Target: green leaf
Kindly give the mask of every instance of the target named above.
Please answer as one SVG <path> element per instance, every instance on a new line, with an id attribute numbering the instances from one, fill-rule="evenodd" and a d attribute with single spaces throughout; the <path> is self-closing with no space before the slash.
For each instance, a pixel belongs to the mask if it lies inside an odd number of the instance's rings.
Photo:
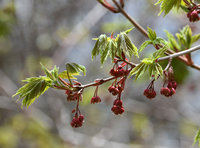
<path id="1" fill-rule="evenodd" d="M 84 66 L 74 63 L 66 63 L 66 69 L 69 74 L 69 75 L 74 74 L 76 74 L 80 72 L 83 72 L 84 75 L 86 75 L 86 68 Z"/>
<path id="2" fill-rule="evenodd" d="M 23 106 L 29 107 L 35 100 L 36 99 L 46 91 L 49 87 L 50 85 L 51 87 L 52 82 L 49 78 L 42 76 L 40 77 L 34 77 L 28 78 L 25 80 L 23 80 L 23 82 L 27 82 L 27 84 L 26 84 L 19 89 L 16 93 L 16 94 L 13 95 L 13 97 L 19 95 L 18 101 L 19 100 L 23 99 L 22 103 L 22 107 Z"/>
<path id="3" fill-rule="evenodd" d="M 134 29 L 134 27 L 131 28 L 126 30 L 123 32 L 127 34 Z"/>
<path id="4" fill-rule="evenodd" d="M 116 44 L 118 44 L 114 41 L 112 39 L 109 43 L 109 54 L 112 59 L 113 62 L 117 49 L 117 47 Z"/>
<path id="5" fill-rule="evenodd" d="M 153 53 L 153 56 L 154 60 L 155 60 L 160 57 L 162 57 L 167 50 L 168 48 L 168 46 L 165 46 L 161 48 Z"/>
<path id="6" fill-rule="evenodd" d="M 168 39 L 168 44 L 170 48 L 171 49 L 176 50 L 180 50 L 180 47 L 175 38 L 172 34 L 167 31 L 165 31 Z"/>
<path id="7" fill-rule="evenodd" d="M 64 79 L 70 79 L 68 78 L 72 79 L 76 79 L 78 78 L 73 77 L 79 75 L 79 71 L 78 73 L 69 73 L 69 78 L 68 75 L 67 70 L 64 71 L 59 74 L 59 78 L 60 77 Z"/>
<path id="8" fill-rule="evenodd" d="M 52 70 L 51 71 L 52 76 L 56 79 L 55 80 L 59 77 L 58 76 L 59 67 L 54 66 L 54 69 Z"/>
<path id="9" fill-rule="evenodd" d="M 129 77 L 137 73 L 139 73 L 137 72 L 141 69 L 140 68 L 144 66 L 144 63 L 140 63 L 140 64 L 133 68 L 130 72 L 130 76 Z"/>
<path id="10" fill-rule="evenodd" d="M 76 67 L 77 70 L 83 72 L 84 76 L 86 75 L 86 68 L 83 66 L 79 64 L 73 63 L 71 64 L 75 67 Z"/>
<path id="11" fill-rule="evenodd" d="M 173 7 L 177 6 L 177 8 L 180 7 L 181 1 L 182 0 L 160 0 L 156 3 L 155 4 L 155 5 L 162 4 L 160 6 L 160 10 L 159 15 L 163 12 L 164 12 L 164 16 L 166 16 L 170 11 Z"/>
<path id="12" fill-rule="evenodd" d="M 163 70 L 161 65 L 157 63 L 156 62 L 155 66 L 157 73 L 157 75 L 155 76 L 155 80 L 156 79 L 158 78 L 156 77 L 157 76 L 159 75 L 160 75 L 162 79 L 163 77 Z"/>
<path id="13" fill-rule="evenodd" d="M 192 35 L 191 44 L 192 44 L 199 40 L 200 38 L 200 34 L 198 34 L 193 36 Z"/>
<path id="14" fill-rule="evenodd" d="M 104 51 L 102 52 L 101 56 L 100 60 L 101 58 L 101 64 L 105 64 L 104 63 L 106 60 L 109 54 L 110 50 L 112 50 L 112 45 L 113 43 L 112 42 L 114 41 L 110 40 L 107 44 L 107 45 Z"/>
<path id="15" fill-rule="evenodd" d="M 135 80 L 137 80 L 140 76 L 141 78 L 142 74 L 144 74 L 147 69 L 148 65 L 143 64 L 142 66 L 135 75 Z"/>
<path id="16" fill-rule="evenodd" d="M 192 44 L 192 33 L 191 29 L 188 25 L 186 26 L 181 30 L 180 29 L 180 33 L 176 33 L 176 35 L 178 39 L 181 49 L 184 50 L 190 48 Z"/>
<path id="17" fill-rule="evenodd" d="M 196 134 L 194 138 L 193 146 L 194 145 L 195 145 L 197 142 L 200 148 L 200 129 L 199 129 Z"/>
<path id="18" fill-rule="evenodd" d="M 105 48 L 107 44 L 107 36 L 105 34 L 101 34 L 103 35 L 100 35 L 96 42 L 94 47 L 92 51 L 92 59 L 101 53 Z"/>
<path id="19" fill-rule="evenodd" d="M 118 56 L 120 56 L 122 59 L 122 55 L 121 54 L 124 49 L 126 51 L 127 46 L 126 48 L 125 36 L 124 38 L 125 33 L 120 33 L 120 34 L 117 41 L 117 50 L 118 48 L 117 52 Z"/>
<path id="20" fill-rule="evenodd" d="M 154 60 L 155 59 L 149 58 L 145 58 L 142 60 L 142 64 L 143 63 L 147 65 L 153 64 Z"/>
<path id="21" fill-rule="evenodd" d="M 150 44 L 152 44 L 152 41 L 150 40 L 146 40 L 148 41 L 143 42 L 139 49 L 139 52 L 141 52 Z"/>
<path id="22" fill-rule="evenodd" d="M 152 41 L 156 39 L 157 37 L 156 32 L 151 29 L 152 28 L 147 27 L 148 35 L 149 39 Z"/>
<path id="23" fill-rule="evenodd" d="M 66 69 L 69 74 L 72 73 L 78 73 L 79 72 L 77 68 L 72 65 L 71 63 L 67 63 L 66 65 Z"/>
<path id="24" fill-rule="evenodd" d="M 41 63 L 40 64 L 46 75 L 48 77 L 53 80 L 53 77 L 50 71 Z"/>
<path id="25" fill-rule="evenodd" d="M 138 57 L 138 51 L 137 47 L 133 44 L 132 43 L 130 39 L 129 38 L 126 33 L 122 32 L 119 36 L 117 42 L 118 56 L 122 57 L 121 56 L 121 52 L 123 51 L 126 55 L 128 55 L 130 58 L 133 54 Z"/>
<path id="26" fill-rule="evenodd" d="M 133 44 L 132 43 L 128 36 L 126 34 L 125 36 L 125 40 L 127 48 L 128 55 L 132 56 L 133 54 L 138 57 L 140 57 L 138 55 L 138 51 L 137 47 Z"/>
<path id="27" fill-rule="evenodd" d="M 185 32 L 182 33 L 185 33 L 186 38 L 187 48 L 190 48 L 191 46 L 192 35 L 192 31 L 190 27 L 188 26 L 186 26 L 186 28 Z"/>
<path id="28" fill-rule="evenodd" d="M 58 77 L 58 74 L 59 68 L 55 66 L 54 65 L 54 69 L 50 71 L 41 63 L 40 63 L 42 67 L 42 68 L 44 71 L 47 77 L 54 81 L 56 81 Z"/>
<path id="29" fill-rule="evenodd" d="M 149 72 L 150 80 L 153 74 L 154 76 L 155 70 L 155 64 L 151 64 L 150 66 L 149 64 Z"/>

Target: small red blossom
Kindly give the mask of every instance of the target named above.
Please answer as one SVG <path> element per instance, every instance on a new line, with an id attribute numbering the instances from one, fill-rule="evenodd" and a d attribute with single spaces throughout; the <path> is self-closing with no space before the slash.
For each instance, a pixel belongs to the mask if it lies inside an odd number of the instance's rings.
<path id="1" fill-rule="evenodd" d="M 197 11 L 195 10 L 188 12 L 187 17 L 188 17 L 190 22 L 195 22 L 200 20 L 200 18 Z"/>
<path id="2" fill-rule="evenodd" d="M 113 107 L 111 108 L 112 112 L 116 115 L 121 114 L 125 111 L 124 109 L 122 100 L 116 99 L 113 104 Z"/>
<path id="3" fill-rule="evenodd" d="M 73 117 L 72 122 L 71 120 L 71 125 L 73 128 L 77 128 L 82 126 L 83 125 L 84 117 L 83 115 L 81 115 Z"/>
<path id="4" fill-rule="evenodd" d="M 91 103 L 91 104 L 100 103 L 101 101 L 100 97 L 98 96 L 94 96 L 93 98 L 92 96 Z"/>

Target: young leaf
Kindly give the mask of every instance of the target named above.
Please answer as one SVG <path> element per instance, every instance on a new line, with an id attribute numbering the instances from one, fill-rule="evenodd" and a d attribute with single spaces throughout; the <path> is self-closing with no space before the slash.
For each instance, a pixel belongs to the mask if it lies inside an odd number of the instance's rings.
<path id="1" fill-rule="evenodd" d="M 109 49 L 110 47 L 109 52 L 109 54 L 112 59 L 113 62 L 117 49 L 116 44 L 118 44 L 114 41 L 112 39 L 109 43 Z"/>
<path id="2" fill-rule="evenodd" d="M 105 48 L 107 44 L 107 36 L 105 34 L 101 34 L 103 35 L 100 35 L 96 42 L 94 47 L 92 51 L 92 59 L 101 53 Z"/>
<path id="3" fill-rule="evenodd" d="M 58 74 L 59 68 L 55 66 L 54 65 L 54 69 L 50 71 L 41 63 L 40 63 L 42 67 L 42 68 L 44 71 L 47 77 L 54 81 L 56 81 L 57 77 L 58 79 Z"/>
<path id="4" fill-rule="evenodd" d="M 192 44 L 199 40 L 200 38 L 200 34 L 198 34 L 193 36 L 192 35 L 191 44 Z"/>
<path id="5" fill-rule="evenodd" d="M 156 39 L 157 37 L 156 32 L 151 29 L 152 28 L 147 27 L 148 35 L 149 39 L 152 41 Z"/>
<path id="6" fill-rule="evenodd" d="M 53 80 L 53 77 L 50 71 L 41 63 L 40 64 L 46 75 L 48 77 L 52 80 Z"/>
<path id="7" fill-rule="evenodd" d="M 124 35 L 126 33 L 120 33 L 120 34 L 117 41 L 117 46 L 118 50 L 117 51 L 118 57 L 119 55 L 122 59 L 121 54 L 124 49 L 126 52 L 126 47 L 127 49 Z"/>
<path id="8" fill-rule="evenodd" d="M 182 48 L 180 49 L 184 50 L 190 48 L 192 44 L 192 33 L 191 29 L 188 25 L 186 26 L 181 30 L 179 31 L 181 32 L 176 34 L 176 35 L 178 39 L 180 46 L 182 46 Z"/>
<path id="9" fill-rule="evenodd" d="M 155 77 L 155 64 L 151 64 L 150 66 L 149 64 L 149 72 L 150 80 L 154 74 Z"/>
<path id="10" fill-rule="evenodd" d="M 130 72 L 130 76 L 131 76 L 137 73 L 140 69 L 140 68 L 144 66 L 144 63 L 140 63 L 140 64 L 133 68 Z"/>
<path id="11" fill-rule="evenodd" d="M 19 95 L 18 101 L 19 100 L 23 99 L 22 103 L 22 107 L 23 106 L 29 107 L 35 100 L 37 98 L 45 92 L 49 87 L 49 85 L 50 87 L 52 82 L 49 78 L 42 76 L 44 77 L 35 77 L 29 78 L 25 80 L 22 81 L 27 82 L 27 84 L 26 84 L 19 89 L 16 93 L 16 94 L 13 95 L 13 97 Z"/>
<path id="12" fill-rule="evenodd" d="M 167 50 L 168 48 L 168 46 L 165 46 L 161 48 L 153 53 L 153 56 L 154 60 L 155 60 L 160 57 L 162 57 Z"/>
<path id="13" fill-rule="evenodd" d="M 168 44 L 170 48 L 171 49 L 176 50 L 180 50 L 180 47 L 175 38 L 172 34 L 167 31 L 165 31 L 168 39 Z"/>
<path id="14" fill-rule="evenodd" d="M 147 65 L 153 64 L 154 60 L 155 59 L 149 58 L 145 58 L 142 60 L 142 64 L 143 63 Z"/>
<path id="15" fill-rule="evenodd" d="M 122 32 L 122 34 L 121 32 L 118 38 L 117 45 L 118 50 L 118 54 L 121 58 L 121 53 L 122 51 L 128 55 L 130 58 L 133 54 L 136 55 L 138 58 L 138 48 L 137 50 L 136 46 L 134 46 L 129 38 L 126 33 Z"/>
<path id="16" fill-rule="evenodd" d="M 197 143 L 198 143 L 198 144 L 200 148 L 200 129 L 199 129 L 196 134 L 194 138 L 194 140 L 193 145 Z"/>
<path id="17" fill-rule="evenodd" d="M 163 70 L 161 65 L 157 63 L 156 63 L 155 67 L 157 72 L 157 74 L 161 76 L 162 79 L 163 77 Z M 154 78 L 157 79 L 157 77 Z"/>
<path id="18" fill-rule="evenodd" d="M 127 34 L 134 29 L 134 27 L 131 28 L 126 30 L 123 32 Z"/>
<path id="19" fill-rule="evenodd" d="M 84 66 L 74 63 L 71 64 L 78 69 L 78 71 L 84 72 L 83 73 L 85 77 L 86 74 L 86 68 Z"/>
<path id="20" fill-rule="evenodd" d="M 54 69 L 50 71 L 52 75 L 54 78 L 55 81 L 58 77 L 58 75 L 59 67 L 54 66 Z"/>
<path id="21" fill-rule="evenodd" d="M 141 76 L 143 75 L 141 74 L 144 74 L 148 67 L 148 65 L 143 64 L 142 66 L 135 75 L 135 80 L 136 80 Z"/>
<path id="22" fill-rule="evenodd" d="M 158 37 L 156 39 L 157 44 L 161 44 L 162 43 L 164 45 L 168 44 L 167 43 L 167 41 L 165 39 Z"/>
<path id="23" fill-rule="evenodd" d="M 69 73 L 69 78 L 68 75 L 67 70 L 66 70 L 62 72 L 58 75 L 58 76 L 64 79 L 78 79 L 73 76 L 75 76 L 79 75 L 79 71 L 78 73 Z"/>
<path id="24" fill-rule="evenodd" d="M 164 10 L 164 16 L 165 16 L 169 13 L 172 8 L 176 6 L 179 7 L 180 7 L 181 1 L 182 0 L 160 0 L 156 3 L 154 4 L 157 5 L 161 3 L 160 7 L 160 11 L 159 16 Z"/>
<path id="25" fill-rule="evenodd" d="M 112 50 L 112 45 L 113 43 L 112 42 L 114 41 L 110 40 L 109 40 L 104 51 L 102 52 L 101 56 L 100 60 L 101 58 L 101 64 L 105 64 L 104 63 L 106 60 L 109 54 L 110 50 Z"/>
<path id="26" fill-rule="evenodd" d="M 75 73 L 83 72 L 84 75 L 86 75 L 86 68 L 84 66 L 74 63 L 66 63 L 66 69 L 69 75 Z"/>
<path id="27" fill-rule="evenodd" d="M 72 73 L 78 73 L 79 72 L 77 68 L 75 67 L 70 63 L 66 63 L 66 69 L 69 74 Z"/>
<path id="28" fill-rule="evenodd" d="M 125 40 L 127 48 L 127 51 L 130 56 L 134 55 L 133 54 L 138 57 L 139 57 L 138 52 L 138 51 L 137 47 L 133 44 L 132 43 L 128 36 L 125 34 Z"/>
<path id="29" fill-rule="evenodd" d="M 150 40 L 146 40 L 148 41 L 143 42 L 139 49 L 139 52 L 141 52 L 150 44 L 152 44 L 152 41 Z"/>

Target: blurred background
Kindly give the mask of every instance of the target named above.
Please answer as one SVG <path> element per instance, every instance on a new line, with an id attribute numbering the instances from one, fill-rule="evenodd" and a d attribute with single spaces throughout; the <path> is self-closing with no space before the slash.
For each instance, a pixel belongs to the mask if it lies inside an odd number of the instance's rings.
<path id="1" fill-rule="evenodd" d="M 99 104 L 91 105 L 90 100 L 94 92 L 94 88 L 89 88 L 84 91 L 84 98 L 80 108 L 85 117 L 85 122 L 82 128 L 75 129 L 71 128 L 70 123 L 72 118 L 71 111 L 75 106 L 75 102 L 67 102 L 64 91 L 53 90 L 49 90 L 31 105 L 29 109 L 21 108 L 20 102 L 16 102 L 16 98 L 12 98 L 12 95 L 23 85 L 22 80 L 28 77 L 43 75 L 40 63 L 41 62 L 50 69 L 55 65 L 59 66 L 61 71 L 64 70 L 66 62 L 74 62 L 83 65 L 87 68 L 87 76 L 77 78 L 81 83 L 88 83 L 98 78 L 104 78 L 109 77 L 109 70 L 112 66 L 109 60 L 102 69 L 98 58 L 92 62 L 91 57 L 91 52 L 95 43 L 92 39 L 103 33 L 108 35 L 112 32 L 118 33 L 132 27 L 132 25 L 120 14 L 114 14 L 109 12 L 94 0 L 0 0 L 0 147 L 3 148 L 112 148 L 197 148 L 197 145 L 192 145 L 194 136 L 200 125 L 200 72 L 194 69 L 187 67 L 179 61 L 174 60 L 175 77 L 179 84 L 176 95 L 170 98 L 165 98 L 158 93 L 157 97 L 153 100 L 146 99 L 143 95 L 143 91 L 148 85 L 150 79 L 140 79 L 137 83 L 130 79 L 127 81 L 126 88 L 123 96 L 125 112 L 122 116 L 116 116 L 112 114 L 111 109 L 112 103 L 115 98 L 108 93 L 107 89 L 110 83 L 101 85 L 99 95 L 103 101 Z M 168 14 L 165 18 L 158 16 L 159 8 L 153 5 L 157 0 L 126 0 L 125 10 L 144 27 L 148 26 L 155 30 L 160 37 L 166 38 L 164 29 L 174 34 L 187 24 L 191 26 L 193 33 L 196 34 L 200 32 L 200 22 L 190 24 L 184 13 L 175 11 Z M 137 47 L 146 39 L 136 28 L 129 35 Z M 149 55 L 154 50 L 150 45 L 146 50 L 141 53 L 141 58 Z M 198 51 L 191 55 L 196 63 L 200 65 L 200 52 Z M 157 93 L 162 86 L 162 81 L 157 81 L 156 86 Z M 138 62 L 135 58 L 133 61 Z M 196 44 L 200 44 L 199 40 Z"/>

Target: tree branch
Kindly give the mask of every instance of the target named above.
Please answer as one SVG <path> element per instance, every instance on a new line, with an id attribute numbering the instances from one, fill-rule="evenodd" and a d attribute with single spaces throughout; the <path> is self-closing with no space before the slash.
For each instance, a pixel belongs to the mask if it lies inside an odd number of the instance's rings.
<path id="1" fill-rule="evenodd" d="M 119 10 L 119 12 L 131 22 L 144 36 L 148 37 L 148 34 L 146 30 L 138 23 L 130 16 L 125 12 L 127 11 L 123 11 L 125 10 L 120 6 L 116 0 L 112 0 L 115 5 L 116 5 Z M 167 53 L 173 54 L 173 56 L 178 57 L 179 61 L 180 60 L 186 64 L 187 65 L 198 70 L 200 70 L 200 67 L 190 62 L 188 62 L 188 60 L 184 57 L 180 56 L 179 54 L 183 55 L 187 53 L 187 52 L 183 54 L 181 53 L 177 54 L 179 55 L 177 56 L 175 52 L 170 49 L 169 50 L 168 48 Z M 187 2 L 190 3 L 186 0 L 184 0 L 187 5 Z"/>
<path id="2" fill-rule="evenodd" d="M 172 54 L 168 56 L 162 57 L 157 59 L 158 62 L 161 61 L 171 58 L 179 57 L 180 56 L 193 52 L 200 49 L 200 45 L 193 47 L 189 49 L 176 53 Z"/>
<path id="3" fill-rule="evenodd" d="M 87 84 L 81 86 L 81 88 L 87 88 L 87 87 L 100 85 L 105 83 L 116 78 L 115 76 L 107 78 L 103 79 L 100 79 L 99 81 Z"/>
<path id="4" fill-rule="evenodd" d="M 148 34 L 146 30 L 138 23 L 126 13 L 122 7 L 115 1 L 117 0 L 112 0 L 115 5 L 116 5 L 119 10 L 119 12 L 125 16 L 139 31 L 144 35 L 147 37 L 148 37 Z"/>

